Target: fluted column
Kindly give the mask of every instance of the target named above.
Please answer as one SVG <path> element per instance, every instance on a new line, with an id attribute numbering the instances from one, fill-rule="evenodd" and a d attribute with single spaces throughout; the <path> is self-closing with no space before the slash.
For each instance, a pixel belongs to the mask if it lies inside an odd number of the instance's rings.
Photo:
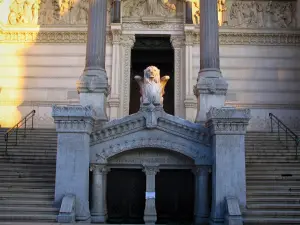
<path id="1" fill-rule="evenodd" d="M 120 23 L 121 21 L 121 0 L 114 0 L 113 16 L 113 18 L 112 22 L 115 23 Z"/>
<path id="2" fill-rule="evenodd" d="M 208 189 L 209 187 L 209 182 L 208 184 L 209 178 L 209 169 L 210 168 L 201 166 L 196 166 L 193 171 L 195 176 L 195 197 L 194 218 L 194 223 L 197 224 L 207 223 L 209 218 L 210 211 L 209 207 L 210 201 Z"/>
<path id="3" fill-rule="evenodd" d="M 201 0 L 200 3 L 200 70 L 198 76 L 197 83 L 194 89 L 195 94 L 198 100 L 198 111 L 196 121 L 201 123 L 205 123 L 206 119 L 206 114 L 211 107 L 222 107 L 225 102 L 225 96 L 227 91 L 228 85 L 224 78 L 222 76 L 220 69 L 219 46 L 219 32 L 218 21 L 217 0 Z"/>
<path id="4" fill-rule="evenodd" d="M 106 112 L 105 108 L 106 104 L 106 99 L 108 92 L 108 82 L 107 75 L 105 69 L 106 31 L 107 9 L 107 1 L 99 0 L 89 0 L 88 28 L 88 34 L 86 48 L 86 58 L 85 67 L 83 73 L 80 77 L 77 83 L 77 89 L 80 94 L 80 104 L 84 106 L 88 105 L 92 105 L 95 109 L 97 114 L 98 119 L 103 120 L 107 120 Z"/>
<path id="5" fill-rule="evenodd" d="M 94 165 L 90 168 L 93 172 L 92 193 L 92 199 L 91 212 L 92 222 L 99 223 L 105 223 L 107 218 L 106 196 L 107 177 L 107 173 L 109 170 L 103 165 Z"/>
<path id="6" fill-rule="evenodd" d="M 193 24 L 193 20 L 192 5 L 193 4 L 192 0 L 186 0 L 185 7 L 185 23 L 188 24 Z"/>
<path id="7" fill-rule="evenodd" d="M 144 165 L 144 169 L 143 172 L 145 172 L 146 176 L 146 198 L 144 214 L 144 220 L 145 224 L 155 224 L 157 217 L 155 202 L 155 176 L 159 169 L 157 165 Z"/>

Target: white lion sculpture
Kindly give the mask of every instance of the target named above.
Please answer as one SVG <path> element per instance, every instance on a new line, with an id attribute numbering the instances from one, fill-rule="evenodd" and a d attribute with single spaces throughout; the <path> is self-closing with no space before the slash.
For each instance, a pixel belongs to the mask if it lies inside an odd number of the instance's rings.
<path id="1" fill-rule="evenodd" d="M 140 76 L 135 76 L 134 78 L 138 83 L 140 87 L 141 98 L 140 99 L 142 105 L 148 105 L 152 104 L 156 106 L 159 105 L 163 105 L 163 100 L 164 90 L 167 83 L 170 78 L 169 76 L 164 76 L 160 79 L 160 71 L 157 67 L 153 66 L 148 66 L 144 71 L 144 79 Z"/>

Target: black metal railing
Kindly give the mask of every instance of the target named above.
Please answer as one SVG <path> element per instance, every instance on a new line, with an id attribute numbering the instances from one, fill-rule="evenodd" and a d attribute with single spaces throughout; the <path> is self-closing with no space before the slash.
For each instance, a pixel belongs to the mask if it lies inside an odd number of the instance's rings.
<path id="1" fill-rule="evenodd" d="M 286 148 L 288 148 L 288 138 L 291 138 L 295 143 L 295 156 L 297 160 L 298 158 L 298 148 L 300 140 L 298 135 L 297 135 L 289 128 L 277 117 L 274 114 L 270 113 L 269 112 L 269 116 L 271 120 L 271 132 L 273 133 L 274 131 L 273 122 L 277 125 L 277 129 L 278 139 L 281 140 L 280 137 L 280 130 L 284 130 L 283 131 L 285 135 L 285 138 Z"/>
<path id="2" fill-rule="evenodd" d="M 4 138 L 6 145 L 5 149 L 5 153 L 6 155 L 8 154 L 7 150 L 9 138 L 10 134 L 11 136 L 15 131 L 15 145 L 19 144 L 18 143 L 18 132 L 22 125 L 26 125 L 24 127 L 24 132 L 23 136 L 26 137 L 26 132 L 28 128 L 28 122 L 31 118 L 31 129 L 33 129 L 33 118 L 35 114 L 35 112 L 37 111 L 33 110 L 31 112 L 27 114 L 27 115 L 11 128 L 4 134 Z"/>

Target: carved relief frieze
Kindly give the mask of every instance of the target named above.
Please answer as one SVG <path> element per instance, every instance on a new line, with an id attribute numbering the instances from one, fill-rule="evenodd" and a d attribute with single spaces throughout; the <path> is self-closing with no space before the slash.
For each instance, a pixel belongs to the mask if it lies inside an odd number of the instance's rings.
<path id="1" fill-rule="evenodd" d="M 172 17 L 176 16 L 176 0 L 174 5 L 171 1 L 161 0 L 123 0 L 122 2 L 123 7 L 122 8 L 123 16 L 126 17 L 140 17 L 144 16 L 159 17 Z"/>
<path id="2" fill-rule="evenodd" d="M 243 28 L 294 28 L 296 25 L 296 1 L 234 1 L 230 6 L 229 14 L 228 19 L 228 26 L 232 27 Z"/>
<path id="3" fill-rule="evenodd" d="M 147 24 L 136 22 L 125 22 L 127 23 L 123 23 L 122 26 L 123 30 L 130 30 L 128 31 L 135 30 L 149 30 L 153 29 L 157 30 L 174 31 L 182 31 L 184 27 L 185 26 L 181 23 L 151 23 Z"/>

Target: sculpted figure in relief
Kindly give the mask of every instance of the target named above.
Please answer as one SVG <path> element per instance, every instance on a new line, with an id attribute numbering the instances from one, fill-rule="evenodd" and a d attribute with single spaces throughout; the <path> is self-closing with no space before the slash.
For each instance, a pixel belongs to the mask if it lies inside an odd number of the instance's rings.
<path id="1" fill-rule="evenodd" d="M 10 6 L 10 12 L 8 16 L 8 24 L 12 25 L 23 24 L 33 24 L 31 25 L 37 24 L 39 7 L 40 2 L 37 0 L 14 0 Z"/>
<path id="2" fill-rule="evenodd" d="M 236 1 L 231 5 L 230 14 L 230 18 L 229 25 L 233 27 L 254 28 L 261 28 L 265 27 L 270 28 L 286 28 L 295 26 L 295 9 L 294 2 L 278 1 Z"/>
<path id="3" fill-rule="evenodd" d="M 127 17 L 134 16 L 174 16 L 176 12 L 176 0 L 124 0 L 123 5 L 123 15 Z"/>
<path id="4" fill-rule="evenodd" d="M 135 76 L 134 78 L 138 83 L 140 87 L 141 98 L 140 100 L 142 105 L 148 105 L 152 104 L 156 106 L 159 105 L 163 105 L 163 101 L 164 89 L 167 83 L 167 82 L 170 78 L 169 76 L 165 76 L 161 78 L 160 77 L 160 71 L 157 67 L 153 66 L 148 66 L 144 71 L 144 80 L 143 78 L 139 76 Z"/>

